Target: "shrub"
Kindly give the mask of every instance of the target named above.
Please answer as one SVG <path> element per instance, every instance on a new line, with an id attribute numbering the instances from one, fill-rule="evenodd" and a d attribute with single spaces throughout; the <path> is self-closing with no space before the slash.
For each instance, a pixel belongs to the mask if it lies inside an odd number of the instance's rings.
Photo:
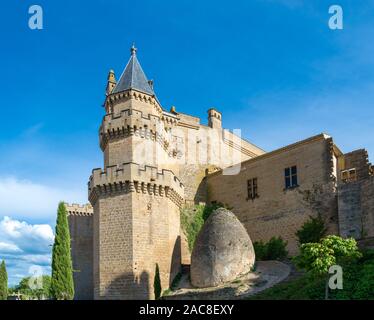
<path id="1" fill-rule="evenodd" d="M 255 252 L 256 260 L 261 260 L 259 261 L 268 260 L 266 259 L 267 255 L 267 246 L 264 242 L 260 241 L 257 241 L 253 243 L 254 250 Z"/>
<path id="2" fill-rule="evenodd" d="M 156 300 L 160 298 L 162 289 L 161 287 L 161 283 L 159 270 L 159 266 L 157 263 L 156 266 L 154 280 L 154 295 Z"/>
<path id="3" fill-rule="evenodd" d="M 326 229 L 324 221 L 320 215 L 316 216 L 318 217 L 310 217 L 310 219 L 304 223 L 300 230 L 296 232 L 296 236 L 298 237 L 299 244 L 301 245 L 307 243 L 316 243 L 320 241 L 326 233 Z"/>
<path id="4" fill-rule="evenodd" d="M 288 253 L 287 249 L 286 251 L 287 241 L 285 241 L 280 237 L 273 237 L 268 241 L 270 242 L 265 243 L 261 241 L 255 242 L 253 244 L 255 252 L 256 258 L 258 260 L 281 260 L 286 258 L 288 254 Z"/>
<path id="5" fill-rule="evenodd" d="M 281 260 L 286 258 L 288 254 L 288 253 L 287 249 L 286 251 L 287 241 L 285 241 L 280 237 L 272 237 L 268 243 L 267 246 L 267 256 L 268 260 Z"/>

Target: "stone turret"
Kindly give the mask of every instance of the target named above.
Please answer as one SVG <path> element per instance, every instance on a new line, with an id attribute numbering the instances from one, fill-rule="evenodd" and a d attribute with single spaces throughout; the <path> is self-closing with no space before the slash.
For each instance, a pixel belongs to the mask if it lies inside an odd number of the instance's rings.
<path id="1" fill-rule="evenodd" d="M 213 108 L 212 108 L 208 110 L 208 126 L 215 129 L 221 129 L 222 127 L 222 113 Z"/>
<path id="2" fill-rule="evenodd" d="M 116 83 L 115 75 L 114 71 L 111 69 L 108 74 L 107 81 L 106 92 L 106 96 L 107 96 L 112 93 L 113 90 L 116 85 L 117 81 Z"/>
<path id="3" fill-rule="evenodd" d="M 88 185 L 89 199 L 93 207 L 93 257 L 94 299 L 152 299 L 154 294 L 153 286 L 156 264 L 159 266 L 162 288 L 167 288 L 181 269 L 180 222 L 179 210 L 184 201 L 184 186 L 173 170 L 166 163 L 155 161 L 159 153 L 168 158 L 172 152 L 172 140 L 167 129 L 176 125 L 177 120 L 174 114 L 165 114 L 153 90 L 153 84 L 147 78 L 137 58 L 137 49 L 133 46 L 130 50 L 131 56 L 119 80 L 113 89 L 108 92 L 105 103 L 106 114 L 103 119 L 99 132 L 100 146 L 104 155 L 104 169 L 94 169 Z M 113 84 L 114 74 L 110 73 L 108 81 Z"/>

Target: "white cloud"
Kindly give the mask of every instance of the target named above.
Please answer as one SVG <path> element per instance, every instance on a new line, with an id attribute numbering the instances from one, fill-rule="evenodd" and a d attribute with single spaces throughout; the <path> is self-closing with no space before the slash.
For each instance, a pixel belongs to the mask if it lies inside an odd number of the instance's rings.
<path id="1" fill-rule="evenodd" d="M 11 285 L 17 284 L 21 277 L 30 276 L 30 267 L 38 267 L 42 269 L 44 273 L 50 273 L 51 267 L 51 252 L 54 236 L 51 226 L 46 224 L 30 224 L 26 222 L 13 219 L 9 217 L 4 217 L 0 222 L 0 260 L 3 259 L 6 261 L 8 273 L 9 281 Z"/>
<path id="2" fill-rule="evenodd" d="M 12 243 L 0 242 L 0 252 L 7 253 L 18 252 L 22 252 L 22 251 L 19 247 Z"/>
<path id="3" fill-rule="evenodd" d="M 6 216 L 0 223 L 0 243 L 4 242 L 4 243 L 16 245 L 20 250 L 24 252 L 41 253 L 49 252 L 48 245 L 53 244 L 54 236 L 51 226 L 46 224 L 40 225 L 36 224 L 32 225 L 24 221 L 18 221 Z"/>
<path id="4" fill-rule="evenodd" d="M 20 180 L 14 177 L 0 177 L 0 216 L 8 215 L 17 218 L 33 218 L 38 219 L 42 218 L 55 219 L 57 207 L 60 201 L 86 203 L 87 201 L 87 197 L 86 193 L 74 188 L 68 189 L 61 189 L 41 184 L 34 183 L 27 180 Z"/>

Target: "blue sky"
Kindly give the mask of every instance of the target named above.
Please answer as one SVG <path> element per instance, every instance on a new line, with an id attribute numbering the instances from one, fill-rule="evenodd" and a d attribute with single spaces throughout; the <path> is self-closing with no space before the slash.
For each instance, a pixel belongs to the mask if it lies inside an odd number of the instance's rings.
<path id="1" fill-rule="evenodd" d="M 374 93 L 374 1 L 340 0 L 334 1 L 286 0 L 216 1 L 134 1 L 120 0 L 72 1 L 36 1 L 44 10 L 44 30 L 28 29 L 28 8 L 36 2 L 25 0 L 5 1 L 2 5 L 0 67 L 1 108 L 0 153 L 0 257 L 7 257 L 11 282 L 15 283 L 33 265 L 40 265 L 48 271 L 49 246 L 58 201 L 87 202 L 86 184 L 92 168 L 102 167 L 102 160 L 97 133 L 103 112 L 102 106 L 108 69 L 113 68 L 119 77 L 129 57 L 129 49 L 134 41 L 138 49 L 138 57 L 147 76 L 155 81 L 156 94 L 166 110 L 175 105 L 178 111 L 200 116 L 205 123 L 209 107 L 215 107 L 223 112 L 223 125 L 230 129 L 241 128 L 243 136 L 268 151 L 322 132 L 332 135 L 343 152 L 366 147 L 370 154 L 374 154 L 374 141 L 372 137 Z M 344 11 L 344 29 L 332 31 L 328 27 L 330 4 L 340 4 Z M 33 250 L 23 244 L 33 234 Z"/>

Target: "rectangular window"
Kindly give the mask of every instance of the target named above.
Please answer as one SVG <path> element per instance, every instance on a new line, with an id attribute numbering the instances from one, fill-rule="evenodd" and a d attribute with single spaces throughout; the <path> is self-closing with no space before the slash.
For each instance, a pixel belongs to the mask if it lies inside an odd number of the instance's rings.
<path id="1" fill-rule="evenodd" d="M 258 187 L 257 178 L 255 178 L 247 180 L 247 188 L 248 196 L 247 200 L 250 199 L 254 200 L 252 199 L 258 198 Z"/>
<path id="2" fill-rule="evenodd" d="M 298 186 L 297 169 L 296 165 L 285 169 L 285 187 L 286 189 Z"/>

